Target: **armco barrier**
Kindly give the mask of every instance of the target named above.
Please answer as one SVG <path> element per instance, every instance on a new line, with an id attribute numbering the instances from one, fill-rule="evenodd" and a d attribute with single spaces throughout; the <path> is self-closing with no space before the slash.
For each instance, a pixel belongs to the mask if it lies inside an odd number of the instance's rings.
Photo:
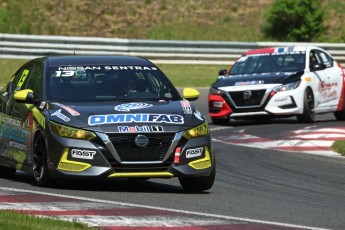
<path id="1" fill-rule="evenodd" d="M 90 55 L 94 54 L 101 55 L 122 55 L 139 56 L 147 58 L 156 63 L 195 64 L 231 64 L 238 58 L 241 53 L 254 48 L 277 46 L 306 45 L 312 45 L 321 47 L 330 52 L 336 60 L 343 64 L 345 61 L 345 44 L 335 43 L 305 43 L 259 42 L 235 42 L 213 41 L 193 41 L 159 40 L 128 39 L 112 38 L 88 37 L 64 36 L 25 35 L 18 34 L 0 34 L 0 58 L 15 58 L 28 59 L 41 56 L 62 55 L 71 55 L 75 54 L 82 55 Z"/>

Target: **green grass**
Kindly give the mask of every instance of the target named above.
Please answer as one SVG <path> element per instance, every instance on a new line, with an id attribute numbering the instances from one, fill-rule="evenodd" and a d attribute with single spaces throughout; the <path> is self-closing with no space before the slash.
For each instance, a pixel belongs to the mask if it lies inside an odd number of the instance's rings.
<path id="1" fill-rule="evenodd" d="M 0 59 L 0 87 L 2 87 L 6 84 L 5 83 L 9 81 L 17 69 L 23 64 L 29 60 L 11 59 Z"/>
<path id="2" fill-rule="evenodd" d="M 158 67 L 166 74 L 176 87 L 209 87 L 216 79 L 218 75 L 218 71 L 221 69 L 227 68 L 230 66 L 222 65 L 189 65 L 167 64 L 158 64 Z M 1 71 L 0 82 L 0 87 L 4 86 L 6 82 L 8 82 L 18 68 L 29 60 L 5 59 L 0 59 L 0 67 Z"/>
<path id="3" fill-rule="evenodd" d="M 166 74 L 176 87 L 209 87 L 216 80 L 218 76 L 218 72 L 220 69 L 229 68 L 229 66 L 223 65 L 187 65 L 165 64 L 158 64 L 158 67 Z"/>
<path id="4" fill-rule="evenodd" d="M 45 229 L 54 230 L 69 230 L 98 229 L 96 228 L 91 228 L 84 224 L 79 223 L 75 222 L 65 221 L 55 219 L 46 217 L 40 217 L 28 215 L 11 211 L 0 211 L 0 230 L 11 230 L 15 229 L 26 230 L 47 230 Z"/>
<path id="5" fill-rule="evenodd" d="M 345 156 L 345 141 L 335 141 L 332 146 L 332 149 L 338 153 L 344 156 Z"/>

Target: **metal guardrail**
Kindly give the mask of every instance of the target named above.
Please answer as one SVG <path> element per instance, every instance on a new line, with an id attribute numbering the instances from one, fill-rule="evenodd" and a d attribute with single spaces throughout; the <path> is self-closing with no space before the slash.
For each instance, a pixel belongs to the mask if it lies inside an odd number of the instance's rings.
<path id="1" fill-rule="evenodd" d="M 193 41 L 159 40 L 128 39 L 112 38 L 87 37 L 65 36 L 24 35 L 16 34 L 0 34 L 0 58 L 11 58 L 30 59 L 36 57 L 56 55 L 71 55 L 75 54 L 82 55 L 125 55 L 145 57 L 156 63 L 189 64 L 221 64 L 230 65 L 244 52 L 256 48 L 281 46 L 304 45 L 311 45 L 318 46 L 330 52 L 338 62 L 345 64 L 345 44 L 341 43 L 301 43 L 279 42 L 239 42 L 205 41 Z"/>

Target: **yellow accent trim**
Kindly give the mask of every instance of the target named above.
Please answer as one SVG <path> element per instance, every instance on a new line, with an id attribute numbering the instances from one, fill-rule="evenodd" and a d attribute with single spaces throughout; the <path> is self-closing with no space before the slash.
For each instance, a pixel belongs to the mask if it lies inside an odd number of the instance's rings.
<path id="1" fill-rule="evenodd" d="M 66 171 L 79 172 L 83 171 L 91 167 L 91 164 L 74 161 L 71 161 L 67 159 L 68 153 L 68 149 L 67 147 L 64 151 L 58 166 L 58 169 Z"/>
<path id="2" fill-rule="evenodd" d="M 119 173 L 121 172 L 117 173 L 113 173 L 108 176 L 108 178 L 118 178 L 123 177 L 121 178 L 134 177 L 151 177 L 149 178 L 156 177 L 171 177 L 175 176 L 171 173 L 167 172 L 139 172 L 141 173 L 133 172 L 123 172 Z"/>
<path id="3" fill-rule="evenodd" d="M 35 107 L 31 110 L 33 114 L 33 115 L 42 127 L 45 128 L 45 118 L 41 112 Z"/>
<path id="4" fill-rule="evenodd" d="M 34 105 L 30 104 L 25 104 L 25 105 L 32 113 L 35 118 L 42 127 L 45 128 L 45 117 L 43 115 Z"/>
<path id="5" fill-rule="evenodd" d="M 28 75 L 29 74 L 29 70 L 25 69 L 22 74 L 19 81 L 18 82 L 16 88 L 16 90 L 20 90 Z"/>
<path id="6" fill-rule="evenodd" d="M 193 88 L 184 88 L 183 91 L 183 98 L 188 99 L 186 100 L 191 99 L 196 99 L 200 96 L 200 92 L 197 90 Z"/>
<path id="7" fill-rule="evenodd" d="M 210 155 L 207 147 L 205 147 L 205 157 L 202 159 L 201 159 L 194 161 L 190 162 L 188 165 L 193 168 L 199 170 L 208 168 L 212 166 Z"/>

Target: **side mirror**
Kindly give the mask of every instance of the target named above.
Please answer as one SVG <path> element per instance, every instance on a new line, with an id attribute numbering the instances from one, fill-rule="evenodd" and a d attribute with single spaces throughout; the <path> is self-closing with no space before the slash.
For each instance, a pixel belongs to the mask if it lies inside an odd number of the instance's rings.
<path id="1" fill-rule="evenodd" d="M 312 66 L 311 70 L 314 71 L 322 70 L 326 69 L 326 65 L 322 63 L 316 63 Z"/>
<path id="2" fill-rule="evenodd" d="M 18 102 L 32 104 L 34 103 L 34 94 L 32 90 L 30 89 L 24 89 L 26 90 L 21 90 L 14 93 L 14 99 Z"/>
<path id="3" fill-rule="evenodd" d="M 189 101 L 194 101 L 198 99 L 200 95 L 200 92 L 197 90 L 193 88 L 184 88 L 183 91 L 183 98 L 188 100 Z"/>
<path id="4" fill-rule="evenodd" d="M 227 74 L 227 69 L 223 69 L 219 71 L 218 74 L 219 76 L 223 76 Z"/>

